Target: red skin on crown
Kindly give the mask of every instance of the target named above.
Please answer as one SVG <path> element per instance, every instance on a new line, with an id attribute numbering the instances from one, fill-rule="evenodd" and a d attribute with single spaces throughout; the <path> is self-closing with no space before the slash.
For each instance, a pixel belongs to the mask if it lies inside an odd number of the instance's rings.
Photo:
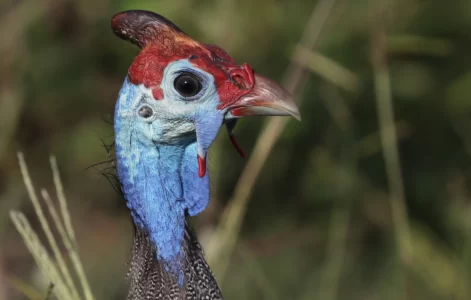
<path id="1" fill-rule="evenodd" d="M 182 59 L 188 59 L 192 65 L 213 75 L 215 81 L 218 94 L 221 102 L 217 109 L 223 109 L 229 106 L 242 96 L 250 92 L 254 85 L 254 72 L 248 64 L 239 65 L 222 49 L 214 45 L 202 45 L 188 38 L 178 41 L 166 39 L 151 43 L 142 49 L 131 65 L 128 71 L 129 78 L 132 83 L 137 85 L 142 84 L 147 88 L 151 88 L 153 96 L 156 100 L 163 100 L 163 92 L 160 86 L 162 79 L 164 70 L 168 64 L 174 61 Z"/>

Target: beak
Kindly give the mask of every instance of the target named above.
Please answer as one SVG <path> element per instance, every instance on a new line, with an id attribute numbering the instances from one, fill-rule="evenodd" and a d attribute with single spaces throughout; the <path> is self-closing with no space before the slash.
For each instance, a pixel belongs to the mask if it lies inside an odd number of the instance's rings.
<path id="1" fill-rule="evenodd" d="M 236 118 L 246 116 L 291 116 L 300 121 L 301 117 L 298 109 L 291 95 L 284 89 L 274 81 L 255 73 L 255 83 L 251 92 L 241 97 L 229 107 L 227 118 Z"/>

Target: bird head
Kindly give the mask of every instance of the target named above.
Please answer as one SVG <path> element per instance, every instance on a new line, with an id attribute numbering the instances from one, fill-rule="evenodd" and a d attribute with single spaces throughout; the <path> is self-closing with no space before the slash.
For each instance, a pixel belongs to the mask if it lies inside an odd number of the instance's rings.
<path id="1" fill-rule="evenodd" d="M 141 99 L 136 103 L 129 103 L 130 107 L 125 107 L 135 120 L 134 124 L 143 138 L 154 143 L 184 143 L 196 135 L 199 171 L 200 178 L 205 175 L 207 150 L 215 138 L 222 124 L 226 122 L 230 135 L 238 117 L 253 115 L 291 115 L 299 119 L 299 112 L 290 95 L 275 82 L 258 74 L 247 64 L 238 65 L 224 50 L 217 46 L 200 43 L 192 39 L 169 20 L 153 12 L 135 10 L 119 13 L 112 18 L 112 29 L 116 35 L 137 45 L 141 50 L 128 70 L 129 83 L 138 86 Z"/>
<path id="2" fill-rule="evenodd" d="M 209 181 L 206 158 L 208 149 L 222 125 L 226 124 L 233 143 L 232 130 L 238 117 L 254 115 L 290 115 L 299 119 L 299 112 L 290 95 L 276 83 L 254 72 L 248 64 L 239 65 L 222 49 L 213 45 L 202 44 L 192 39 L 167 19 L 155 13 L 146 11 L 127 11 L 116 14 L 112 19 L 112 29 L 116 35 L 135 44 L 141 49 L 130 67 L 116 104 L 114 124 L 118 175 L 126 201 L 136 226 L 145 230 L 156 247 L 159 260 L 166 262 L 180 277 L 181 271 L 178 266 L 181 261 L 185 215 L 195 215 L 204 210 L 209 201 Z"/>

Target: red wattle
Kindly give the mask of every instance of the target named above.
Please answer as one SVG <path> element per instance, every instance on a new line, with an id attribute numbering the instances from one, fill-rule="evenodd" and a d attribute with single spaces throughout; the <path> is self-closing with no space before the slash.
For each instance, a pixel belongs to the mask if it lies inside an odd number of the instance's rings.
<path id="1" fill-rule="evenodd" d="M 203 158 L 198 155 L 198 163 L 199 171 L 198 173 L 199 177 L 203 177 L 205 175 L 206 171 L 206 157 Z"/>
<path id="2" fill-rule="evenodd" d="M 243 150 L 239 145 L 234 135 L 229 135 L 231 141 L 236 150 L 242 158 L 245 158 L 245 154 Z"/>

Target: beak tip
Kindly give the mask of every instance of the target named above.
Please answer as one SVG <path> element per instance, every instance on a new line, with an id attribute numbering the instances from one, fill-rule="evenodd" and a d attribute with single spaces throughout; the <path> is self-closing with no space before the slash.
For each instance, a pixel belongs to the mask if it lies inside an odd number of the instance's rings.
<path id="1" fill-rule="evenodd" d="M 297 106 L 293 105 L 290 110 L 287 110 L 286 112 L 298 121 L 301 121 L 301 115 Z"/>
<path id="2" fill-rule="evenodd" d="M 297 107 L 293 108 L 295 109 L 292 108 L 288 110 L 285 110 L 286 114 L 284 115 L 289 116 L 290 116 L 297 120 L 297 121 L 301 121 L 301 115 Z"/>
<path id="3" fill-rule="evenodd" d="M 301 115 L 292 95 L 274 81 L 255 73 L 255 84 L 251 92 L 239 98 L 230 109 L 232 117 L 255 116 L 293 116 L 296 120 L 301 121 Z"/>

